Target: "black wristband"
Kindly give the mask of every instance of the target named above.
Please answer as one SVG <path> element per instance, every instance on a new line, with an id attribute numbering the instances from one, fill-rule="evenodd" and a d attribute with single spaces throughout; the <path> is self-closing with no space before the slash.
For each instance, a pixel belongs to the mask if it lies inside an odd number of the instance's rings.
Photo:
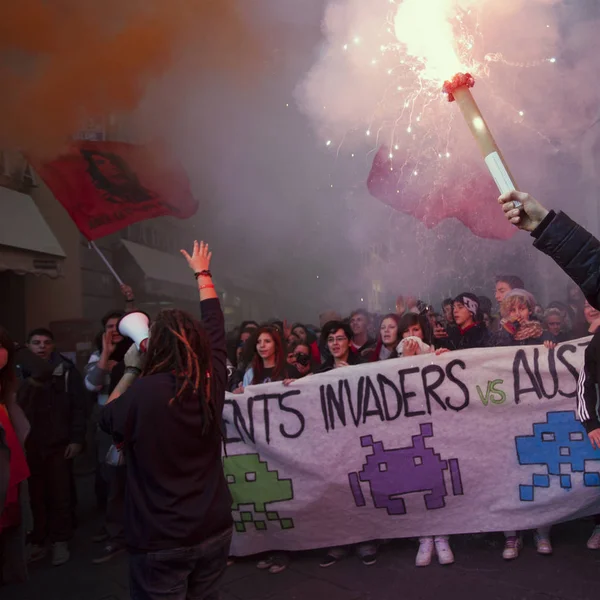
<path id="1" fill-rule="evenodd" d="M 203 270 L 198 272 L 197 273 L 196 271 L 194 275 L 196 280 L 200 277 L 202 276 L 211 277 L 212 279 L 212 273 L 209 271 L 211 270 Z"/>

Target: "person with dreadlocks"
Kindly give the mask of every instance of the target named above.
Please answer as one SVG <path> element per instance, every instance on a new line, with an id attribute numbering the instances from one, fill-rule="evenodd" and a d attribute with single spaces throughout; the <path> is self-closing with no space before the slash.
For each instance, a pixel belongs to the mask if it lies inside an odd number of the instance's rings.
<path id="1" fill-rule="evenodd" d="M 125 539 L 129 551 L 130 597 L 142 600 L 166 599 L 218 599 L 217 584 L 226 568 L 232 533 L 231 498 L 221 465 L 221 419 L 227 379 L 227 352 L 223 314 L 209 270 L 211 255 L 207 244 L 195 242 L 192 255 L 182 251 L 198 282 L 202 319 L 201 323 L 183 310 L 171 309 L 161 311 L 151 327 L 146 355 L 142 357 L 134 344 L 125 355 L 125 372 L 103 409 L 99 425 L 118 443 L 127 464 Z"/>

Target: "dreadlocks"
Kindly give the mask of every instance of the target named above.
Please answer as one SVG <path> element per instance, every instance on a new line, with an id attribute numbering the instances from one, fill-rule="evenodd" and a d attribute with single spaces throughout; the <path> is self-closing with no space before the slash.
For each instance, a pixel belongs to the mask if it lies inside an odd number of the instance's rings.
<path id="1" fill-rule="evenodd" d="M 145 366 L 141 375 L 145 376 L 160 373 L 173 373 L 176 378 L 176 391 L 169 403 L 180 402 L 194 396 L 198 398 L 200 409 L 203 419 L 202 433 L 206 433 L 215 418 L 214 407 L 211 401 L 211 355 L 209 339 L 200 322 L 184 311 L 173 309 L 161 311 L 153 324 L 149 341 Z"/>

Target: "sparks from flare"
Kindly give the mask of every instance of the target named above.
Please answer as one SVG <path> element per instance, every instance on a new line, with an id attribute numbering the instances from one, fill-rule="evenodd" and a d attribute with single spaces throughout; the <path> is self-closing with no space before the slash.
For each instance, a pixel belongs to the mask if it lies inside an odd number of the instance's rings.
<path id="1" fill-rule="evenodd" d="M 338 50 L 353 61 L 362 60 L 373 69 L 379 69 L 390 82 L 377 107 L 369 119 L 362 133 L 374 152 L 382 143 L 390 148 L 390 160 L 396 160 L 399 147 L 406 157 L 403 165 L 395 164 L 391 170 L 407 171 L 413 179 L 418 172 L 431 173 L 438 161 L 449 162 L 455 116 L 448 112 L 441 90 L 443 82 L 458 72 L 469 72 L 485 81 L 493 62 L 512 66 L 499 54 L 476 57 L 481 38 L 478 8 L 486 0 L 390 0 L 391 7 L 377 40 L 356 30 Z M 528 128 L 523 108 L 508 105 L 511 120 Z M 556 57 L 542 59 L 534 64 L 514 65 L 524 67 L 555 64 Z M 344 151 L 344 144 L 334 144 L 329 140 L 328 147 L 334 146 L 338 156 Z M 395 107 L 394 121 L 389 121 L 390 106 Z M 500 103 L 508 104 L 500 98 Z"/>

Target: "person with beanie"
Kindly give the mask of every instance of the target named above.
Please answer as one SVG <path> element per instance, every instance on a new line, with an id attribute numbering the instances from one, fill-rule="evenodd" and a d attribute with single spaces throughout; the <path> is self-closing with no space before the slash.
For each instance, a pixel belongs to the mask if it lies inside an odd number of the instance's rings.
<path id="1" fill-rule="evenodd" d="M 453 314 L 456 327 L 448 330 L 448 338 L 440 340 L 442 346 L 450 350 L 466 350 L 464 349 L 487 347 L 492 345 L 492 337 L 488 329 L 483 320 L 483 316 L 480 309 L 480 303 L 479 299 L 475 294 L 468 292 L 464 292 L 456 297 L 453 301 Z"/>

